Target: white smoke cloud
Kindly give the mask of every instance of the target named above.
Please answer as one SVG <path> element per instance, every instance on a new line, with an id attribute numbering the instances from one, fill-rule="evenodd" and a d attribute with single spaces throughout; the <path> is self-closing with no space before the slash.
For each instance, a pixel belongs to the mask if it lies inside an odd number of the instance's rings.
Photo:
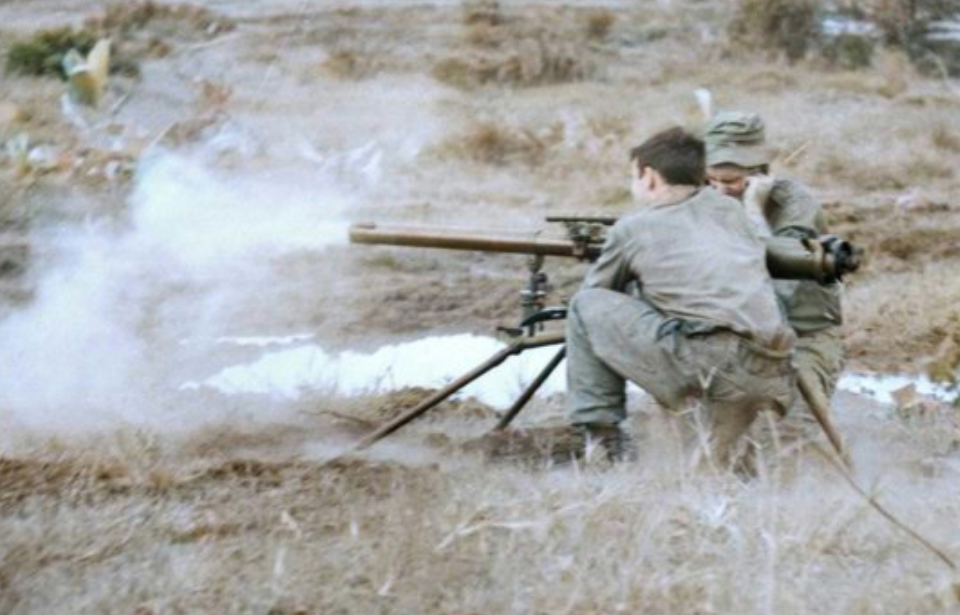
<path id="1" fill-rule="evenodd" d="M 0 324 L 0 420 L 7 425 L 63 431 L 100 427 L 121 422 L 162 426 L 165 419 L 157 401 L 163 396 L 165 366 L 157 346 L 175 346 L 177 336 L 209 337 L 208 326 L 218 320 L 234 275 L 263 266 L 264 260 L 298 250 L 317 250 L 346 241 L 346 223 L 339 218 L 350 199 L 338 189 L 336 180 L 315 166 L 272 170 L 222 170 L 203 163 L 204 157 L 162 153 L 141 162 L 130 199 L 130 224 L 124 228 L 65 230 L 50 238 L 51 264 L 38 283 L 35 301 Z M 202 289 L 190 302 L 167 300 L 181 288 Z"/>

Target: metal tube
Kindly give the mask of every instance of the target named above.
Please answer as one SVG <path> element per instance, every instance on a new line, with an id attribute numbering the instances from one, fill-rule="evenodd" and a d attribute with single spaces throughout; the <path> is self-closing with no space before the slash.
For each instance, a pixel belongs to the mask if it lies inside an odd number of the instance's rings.
<path id="1" fill-rule="evenodd" d="M 580 250 L 573 241 L 560 237 L 545 237 L 535 233 L 499 232 L 495 234 L 441 227 L 387 226 L 371 223 L 353 224 L 349 230 L 349 238 L 352 243 L 365 244 L 380 244 L 413 247 L 438 248 L 524 254 L 536 254 L 552 256 L 581 257 Z M 600 251 L 600 246 L 588 246 L 586 257 L 596 258 Z"/>
<path id="2" fill-rule="evenodd" d="M 830 278 L 833 272 L 832 263 L 826 258 L 822 249 L 811 249 L 802 241 L 794 238 L 782 237 L 770 237 L 765 239 L 766 253 L 766 264 L 771 276 L 776 279 L 811 279 L 822 282 Z"/>
<path id="3" fill-rule="evenodd" d="M 797 372 L 797 384 L 801 394 L 836 452 L 848 469 L 852 469 L 852 460 L 845 448 L 839 434 L 833 425 L 830 417 L 829 402 L 822 393 L 816 383 L 812 382 L 809 375 L 801 370 Z"/>

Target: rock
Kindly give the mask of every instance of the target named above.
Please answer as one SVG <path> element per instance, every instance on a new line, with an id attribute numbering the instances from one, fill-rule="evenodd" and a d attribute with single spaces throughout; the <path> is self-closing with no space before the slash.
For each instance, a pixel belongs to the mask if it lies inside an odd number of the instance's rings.
<path id="1" fill-rule="evenodd" d="M 897 197 L 896 202 L 896 206 L 900 212 L 907 213 L 924 213 L 948 211 L 950 206 L 947 203 L 935 201 L 919 189 L 914 188 Z"/>
<path id="2" fill-rule="evenodd" d="M 918 394 L 915 384 L 909 384 L 896 390 L 891 393 L 896 406 L 896 411 L 899 416 L 904 419 L 931 417 L 935 416 L 943 409 L 943 404 L 936 399 Z"/>

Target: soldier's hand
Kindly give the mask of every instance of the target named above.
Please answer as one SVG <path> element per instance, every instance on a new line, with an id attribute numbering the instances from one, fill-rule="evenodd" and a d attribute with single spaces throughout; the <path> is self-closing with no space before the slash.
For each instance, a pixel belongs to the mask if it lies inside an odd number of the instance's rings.
<path id="1" fill-rule="evenodd" d="M 744 201 L 746 205 L 755 207 L 762 211 L 768 200 L 774 186 L 775 178 L 770 175 L 752 175 L 747 178 L 747 187 L 744 196 Z"/>

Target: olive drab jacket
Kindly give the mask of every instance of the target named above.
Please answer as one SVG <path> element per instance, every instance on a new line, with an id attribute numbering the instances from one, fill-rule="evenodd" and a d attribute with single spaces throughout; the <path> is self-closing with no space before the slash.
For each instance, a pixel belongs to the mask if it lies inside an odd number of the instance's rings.
<path id="1" fill-rule="evenodd" d="M 621 291 L 635 281 L 644 298 L 668 317 L 679 319 L 704 332 L 714 329 L 730 329 L 770 348 L 783 348 L 792 346 L 794 337 L 777 302 L 772 281 L 766 268 L 765 245 L 751 224 L 739 202 L 705 186 L 685 200 L 643 207 L 618 221 L 610 230 L 601 256 L 591 269 L 583 283 L 583 288 L 604 288 Z"/>
<path id="2" fill-rule="evenodd" d="M 816 332 L 842 324 L 841 297 L 841 286 L 837 283 L 825 285 L 812 281 L 775 280 L 774 286 L 792 327 L 800 334 Z M 810 238 L 827 232 L 823 218 L 822 209 L 811 192 L 799 183 L 788 179 L 777 179 L 765 205 L 764 216 L 774 236 L 797 238 Z"/>

